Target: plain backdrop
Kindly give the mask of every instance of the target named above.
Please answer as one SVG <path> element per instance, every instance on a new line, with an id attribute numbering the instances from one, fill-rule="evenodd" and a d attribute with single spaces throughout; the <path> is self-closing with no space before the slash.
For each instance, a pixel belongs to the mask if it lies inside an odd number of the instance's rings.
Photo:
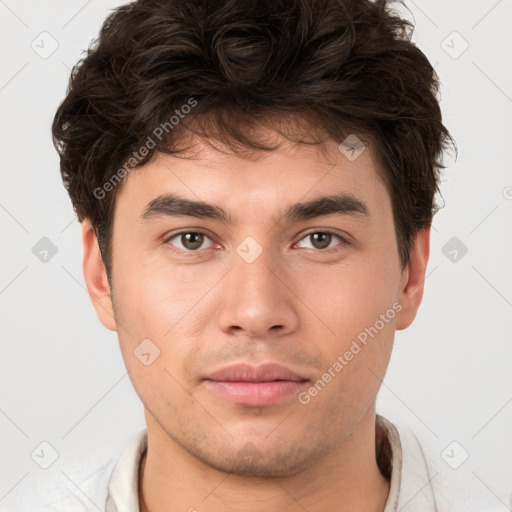
<path id="1" fill-rule="evenodd" d="M 31 455 L 45 447 L 59 454 L 54 467 L 70 468 L 79 457 L 92 452 L 109 452 L 116 458 L 132 436 L 144 426 L 143 410 L 127 376 L 115 336 L 99 323 L 84 287 L 81 265 L 80 227 L 60 178 L 57 155 L 51 143 L 50 126 L 55 110 L 63 98 L 71 68 L 97 32 L 108 11 L 124 2 L 89 0 L 56 1 L 2 0 L 0 6 L 1 73 L 0 78 L 0 165 L 0 223 L 2 236 L 0 286 L 1 330 L 1 469 L 0 502 L 15 486 L 24 486 L 44 471 Z M 441 100 L 445 123 L 458 143 L 458 161 L 448 156 L 442 187 L 444 206 L 433 222 L 431 255 L 423 304 L 412 327 L 397 334 L 393 356 L 378 399 L 378 411 L 392 420 L 410 424 L 419 435 L 439 445 L 439 460 L 444 464 L 442 450 L 455 441 L 455 457 L 469 456 L 456 471 L 466 471 L 476 486 L 495 495 L 497 501 L 511 506 L 512 458 L 512 356 L 511 331 L 512 293 L 512 220 L 511 131 L 512 91 L 510 58 L 512 1 L 508 0 L 451 1 L 443 0 L 407 0 L 416 25 L 413 38 L 438 71 L 442 83 Z"/>

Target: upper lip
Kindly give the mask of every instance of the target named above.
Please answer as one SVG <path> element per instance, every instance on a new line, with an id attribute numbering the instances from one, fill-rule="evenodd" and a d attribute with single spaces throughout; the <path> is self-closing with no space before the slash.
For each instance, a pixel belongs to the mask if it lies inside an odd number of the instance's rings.
<path id="1" fill-rule="evenodd" d="M 226 382 L 269 382 L 283 380 L 300 382 L 308 379 L 294 372 L 285 366 L 273 363 L 269 363 L 254 367 L 248 364 L 240 363 L 242 364 L 235 364 L 224 367 L 209 374 L 204 378 L 207 380 Z"/>

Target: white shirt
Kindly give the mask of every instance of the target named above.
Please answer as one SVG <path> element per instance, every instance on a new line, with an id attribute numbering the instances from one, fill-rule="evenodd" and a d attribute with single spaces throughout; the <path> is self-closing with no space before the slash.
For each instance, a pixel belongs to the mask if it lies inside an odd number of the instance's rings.
<path id="1" fill-rule="evenodd" d="M 504 512 L 509 510 L 492 492 L 476 491 L 476 480 L 468 484 L 467 474 L 462 478 L 461 468 L 453 469 L 440 457 L 440 451 L 427 450 L 408 426 L 392 423 L 380 415 L 378 420 L 385 425 L 392 452 L 392 469 L 388 499 L 383 512 Z M 0 503 L 0 511 L 5 512 L 120 512 L 139 512 L 138 493 L 139 467 L 142 456 L 147 448 L 147 432 L 145 428 L 134 437 L 124 451 L 119 461 L 109 460 L 97 467 L 82 466 L 79 470 L 72 472 L 47 473 L 45 479 L 25 487 L 21 484 Z"/>

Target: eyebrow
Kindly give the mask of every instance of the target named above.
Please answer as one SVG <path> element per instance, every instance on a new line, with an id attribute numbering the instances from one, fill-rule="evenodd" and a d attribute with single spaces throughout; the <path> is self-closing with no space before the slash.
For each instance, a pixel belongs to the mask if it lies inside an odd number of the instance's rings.
<path id="1" fill-rule="evenodd" d="M 232 223 L 232 216 L 219 206 L 200 201 L 187 199 L 176 194 L 165 194 L 156 198 L 149 203 L 141 215 L 142 219 L 149 220 L 155 217 L 166 216 L 189 216 L 199 218 L 218 220 L 228 224 Z M 351 194 L 337 194 L 319 197 L 305 202 L 291 204 L 280 220 L 306 220 L 322 216 L 334 214 L 357 214 L 368 215 L 368 206 Z"/>

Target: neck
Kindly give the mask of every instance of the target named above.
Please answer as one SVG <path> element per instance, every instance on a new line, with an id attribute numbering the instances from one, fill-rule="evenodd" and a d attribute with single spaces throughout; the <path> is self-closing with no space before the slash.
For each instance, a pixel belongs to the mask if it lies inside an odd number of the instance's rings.
<path id="1" fill-rule="evenodd" d="M 189 511 L 234 512 L 242 509 L 248 512 L 259 512 L 268 508 L 285 512 L 296 510 L 298 505 L 309 512 L 323 511 L 329 508 L 341 512 L 356 511 L 383 512 L 389 490 L 389 483 L 379 470 L 376 453 L 375 410 L 371 408 L 352 434 L 345 439 L 335 450 L 306 470 L 294 475 L 283 477 L 251 477 L 224 473 L 204 465 L 176 444 L 158 425 L 150 415 L 146 414 L 148 430 L 148 449 L 141 463 L 139 478 L 139 499 L 141 512 L 178 511 Z"/>

